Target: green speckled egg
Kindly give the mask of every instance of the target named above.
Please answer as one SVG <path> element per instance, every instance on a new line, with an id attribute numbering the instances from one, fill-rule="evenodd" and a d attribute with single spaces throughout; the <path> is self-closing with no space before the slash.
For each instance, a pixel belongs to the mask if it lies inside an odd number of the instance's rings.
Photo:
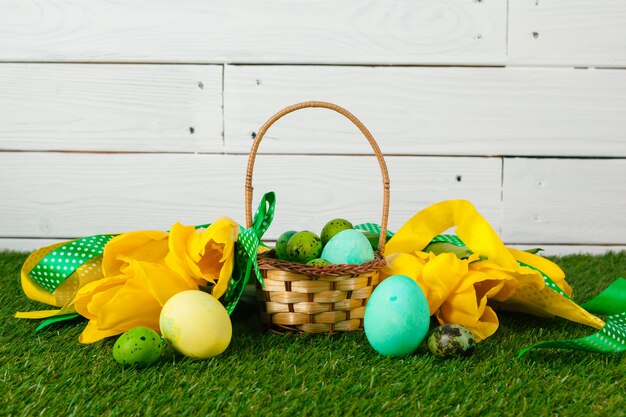
<path id="1" fill-rule="evenodd" d="M 338 233 L 344 230 L 353 229 L 353 225 L 347 220 L 339 218 L 328 221 L 323 228 L 320 236 L 321 236 L 322 245 L 326 245 L 329 240 Z"/>
<path id="2" fill-rule="evenodd" d="M 126 332 L 119 337 L 113 348 L 113 358 L 123 367 L 135 367 L 139 368 L 146 367 L 157 361 L 160 357 L 165 345 L 159 334 L 153 330 L 147 327 L 136 327 Z"/>
<path id="3" fill-rule="evenodd" d="M 320 257 L 322 250 L 322 244 L 320 238 L 315 233 L 308 231 L 302 231 L 293 235 L 289 240 L 287 244 L 287 255 L 289 259 L 294 262 L 305 263 L 313 259 Z"/>
<path id="4" fill-rule="evenodd" d="M 315 258 L 307 262 L 306 264 L 312 266 L 324 266 L 331 265 L 331 263 L 323 259 L 319 258 Z"/>
<path id="5" fill-rule="evenodd" d="M 433 330 L 428 339 L 428 347 L 432 354 L 438 357 L 443 358 L 467 356 L 471 355 L 476 345 L 475 339 L 471 332 L 466 328 L 460 325 L 454 324 L 446 324 Z"/>
<path id="6" fill-rule="evenodd" d="M 287 244 L 290 238 L 297 233 L 297 231 L 291 230 L 285 232 L 281 234 L 276 242 L 275 248 L 276 256 L 279 259 L 284 260 L 288 260 L 287 249 Z"/>

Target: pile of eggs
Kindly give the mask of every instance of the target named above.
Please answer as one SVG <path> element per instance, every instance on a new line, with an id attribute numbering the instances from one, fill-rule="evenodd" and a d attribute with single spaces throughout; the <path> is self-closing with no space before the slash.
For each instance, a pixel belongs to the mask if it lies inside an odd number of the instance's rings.
<path id="1" fill-rule="evenodd" d="M 207 359 L 218 355 L 225 351 L 230 342 L 232 334 L 232 327 L 229 315 L 221 303 L 208 293 L 196 290 L 189 290 L 175 294 L 163 305 L 159 321 L 161 336 L 154 330 L 147 327 L 137 327 L 130 330 L 121 335 L 116 342 L 113 349 L 113 357 L 121 366 L 142 368 L 150 365 L 157 361 L 167 345 L 171 346 L 174 350 L 188 357 L 196 359 Z"/>
<path id="2" fill-rule="evenodd" d="M 218 355 L 225 351 L 231 341 L 232 327 L 229 315 L 221 303 L 209 294 L 198 290 L 188 290 L 174 295 L 165 303 L 160 314 L 159 327 L 161 334 L 147 327 L 138 327 L 130 330 L 119 337 L 113 348 L 113 357 L 123 367 L 146 367 L 157 361 L 168 345 L 181 354 L 194 359 L 207 359 Z M 404 275 L 394 275 L 383 280 L 372 293 L 368 301 L 364 317 L 365 336 L 374 350 L 384 356 L 396 357 L 413 353 L 426 340 L 430 324 L 430 312 L 427 299 L 416 281 Z M 333 219 L 326 224 L 321 233 L 321 237 L 310 231 L 289 231 L 282 234 L 277 241 L 275 249 L 277 258 L 317 266 L 336 264 L 360 264 L 374 259 L 378 236 L 355 230 L 349 221 L 342 219 Z M 427 346 L 434 355 L 440 357 L 468 356 L 473 350 L 475 345 L 474 335 L 462 326 L 450 324 L 436 328 L 428 337 Z"/>
<path id="3" fill-rule="evenodd" d="M 292 230 L 282 233 L 276 243 L 275 252 L 278 259 L 315 266 L 323 266 L 333 264 L 359 264 L 373 260 L 375 256 L 373 247 L 364 232 L 354 229 L 352 224 L 344 219 L 334 219 L 326 223 L 319 236 L 312 231 L 296 231 Z"/>

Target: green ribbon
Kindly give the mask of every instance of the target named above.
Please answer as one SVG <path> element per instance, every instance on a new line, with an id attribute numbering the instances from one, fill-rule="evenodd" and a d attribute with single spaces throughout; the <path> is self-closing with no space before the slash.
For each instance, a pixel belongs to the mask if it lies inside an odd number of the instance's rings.
<path id="1" fill-rule="evenodd" d="M 78 318 L 83 318 L 79 313 L 69 313 L 55 316 L 48 318 L 41 322 L 35 330 L 35 334 L 46 328 L 54 324 L 64 322 Z"/>
<path id="2" fill-rule="evenodd" d="M 105 246 L 115 235 L 111 234 L 103 234 L 86 237 L 68 242 L 49 253 L 37 263 L 29 273 L 30 278 L 52 294 L 64 281 L 87 261 L 102 254 Z"/>
<path id="3" fill-rule="evenodd" d="M 620 278 L 615 281 L 604 291 L 593 299 L 588 301 L 581 306 L 593 314 L 596 314 L 611 316 L 626 312 L 626 279 Z"/>
<path id="4" fill-rule="evenodd" d="M 360 230 L 373 233 L 378 234 L 380 235 L 381 231 L 381 227 L 379 224 L 373 223 L 363 223 L 354 226 L 354 229 Z M 386 235 L 389 239 L 391 237 L 395 234 L 387 229 L 386 234 Z"/>
<path id="5" fill-rule="evenodd" d="M 276 197 L 274 192 L 268 192 L 262 197 L 256 212 L 253 218 L 252 226 L 247 230 L 242 228 L 235 246 L 236 255 L 234 270 L 223 299 L 223 304 L 230 315 L 234 310 L 249 280 L 252 271 L 253 269 L 258 280 L 262 286 L 264 285 L 261 274 L 258 267 L 257 256 L 258 247 L 262 244 L 261 239 L 264 234 L 267 230 L 272 222 L 275 210 Z"/>
<path id="6" fill-rule="evenodd" d="M 458 236 L 449 234 L 443 234 L 437 236 L 432 239 L 431 243 L 441 242 L 445 243 L 449 243 L 454 245 L 457 246 L 462 247 L 466 246 L 464 243 Z"/>
<path id="7" fill-rule="evenodd" d="M 626 279 L 620 277 L 599 295 L 593 299 L 583 304 L 582 307 L 591 313 L 596 314 L 607 315 L 605 326 L 595 333 L 588 336 L 576 339 L 566 340 L 559 340 L 542 342 L 526 348 L 519 352 L 518 357 L 519 358 L 531 349 L 538 348 L 578 349 L 592 352 L 611 353 L 626 352 Z"/>

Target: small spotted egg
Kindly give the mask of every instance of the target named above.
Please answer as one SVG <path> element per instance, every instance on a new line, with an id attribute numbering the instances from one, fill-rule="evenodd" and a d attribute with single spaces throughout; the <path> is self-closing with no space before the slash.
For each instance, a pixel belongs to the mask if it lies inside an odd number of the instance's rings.
<path id="1" fill-rule="evenodd" d="M 353 225 L 347 220 L 339 218 L 328 221 L 323 228 L 320 236 L 323 246 L 333 237 L 341 231 L 349 229 L 353 229 Z"/>
<path id="2" fill-rule="evenodd" d="M 428 339 L 428 347 L 432 354 L 438 357 L 443 358 L 467 356 L 471 355 L 476 345 L 475 339 L 471 332 L 466 328 L 457 324 L 446 324 L 433 330 Z"/>
<path id="3" fill-rule="evenodd" d="M 315 258 L 307 262 L 306 265 L 313 266 L 326 266 L 331 265 L 331 263 L 323 259 L 319 258 Z"/>
<path id="4" fill-rule="evenodd" d="M 126 332 L 119 337 L 113 348 L 113 356 L 117 363 L 124 367 L 135 367 L 139 368 L 146 367 L 157 361 L 160 357 L 164 348 L 165 344 L 159 334 L 153 330 L 147 327 L 136 327 Z"/>
<path id="5" fill-rule="evenodd" d="M 280 235 L 276 242 L 275 248 L 276 258 L 283 260 L 289 260 L 287 253 L 287 244 L 290 238 L 298 232 L 290 229 L 290 231 L 285 232 Z"/>
<path id="6" fill-rule="evenodd" d="M 315 233 L 308 231 L 302 231 L 293 235 L 289 240 L 287 244 L 287 255 L 290 260 L 300 263 L 306 263 L 311 260 L 320 257 L 322 250 L 322 243 L 319 237 Z"/>

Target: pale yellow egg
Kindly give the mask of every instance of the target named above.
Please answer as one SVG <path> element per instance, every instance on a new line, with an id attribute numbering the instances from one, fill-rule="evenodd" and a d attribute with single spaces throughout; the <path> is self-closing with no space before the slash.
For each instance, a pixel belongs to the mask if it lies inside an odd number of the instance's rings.
<path id="1" fill-rule="evenodd" d="M 229 315 L 221 303 L 208 293 L 195 290 L 187 290 L 179 293 L 170 298 L 164 305 L 160 315 L 160 326 L 162 337 L 177 351 L 186 356 L 198 359 L 207 359 L 221 354 L 229 345 L 232 334 L 232 325 Z"/>

